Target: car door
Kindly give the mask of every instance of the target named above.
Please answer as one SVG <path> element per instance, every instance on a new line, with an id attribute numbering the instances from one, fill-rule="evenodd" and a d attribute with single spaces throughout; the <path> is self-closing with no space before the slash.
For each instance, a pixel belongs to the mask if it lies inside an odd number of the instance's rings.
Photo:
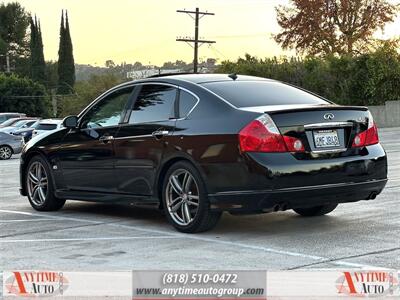
<path id="1" fill-rule="evenodd" d="M 167 146 L 169 136 L 173 133 L 176 121 L 175 108 L 175 103 L 177 96 L 177 87 L 165 84 L 142 84 L 134 100 L 125 124 L 122 125 L 115 140 L 115 162 L 118 184 L 118 192 L 122 193 L 138 195 L 153 195 L 153 189 L 157 171 L 163 156 L 164 151 Z"/>
<path id="2" fill-rule="evenodd" d="M 131 86 L 117 89 L 111 92 L 98 101 L 83 114 L 79 119 L 79 128 L 70 130 L 66 135 L 59 150 L 59 158 L 62 169 L 64 183 L 67 189 L 82 191 L 111 193 L 116 191 L 116 183 L 114 165 L 114 138 L 118 131 L 120 122 L 122 121 L 126 113 L 127 104 L 132 94 L 134 87 Z"/>

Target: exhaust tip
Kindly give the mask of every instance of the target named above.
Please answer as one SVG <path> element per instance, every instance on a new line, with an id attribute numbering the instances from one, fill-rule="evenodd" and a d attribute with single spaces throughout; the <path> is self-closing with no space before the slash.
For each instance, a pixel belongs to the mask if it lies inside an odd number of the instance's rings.
<path id="1" fill-rule="evenodd" d="M 374 200 L 376 198 L 377 194 L 376 192 L 372 192 L 369 197 L 368 199 L 370 200 Z"/>
<path id="2" fill-rule="evenodd" d="M 273 207 L 273 211 L 276 212 L 280 210 L 280 206 L 281 205 L 277 204 Z"/>

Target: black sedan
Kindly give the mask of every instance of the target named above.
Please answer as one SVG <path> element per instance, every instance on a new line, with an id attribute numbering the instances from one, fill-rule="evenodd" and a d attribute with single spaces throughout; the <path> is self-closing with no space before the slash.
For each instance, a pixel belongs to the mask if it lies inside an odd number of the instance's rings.
<path id="1" fill-rule="evenodd" d="M 96 99 L 77 116 L 66 117 L 63 128 L 34 138 L 23 149 L 20 168 L 21 194 L 27 196 L 34 209 L 42 211 L 58 210 L 70 199 L 104 202 L 122 202 L 157 205 L 164 210 L 168 219 L 177 230 L 184 232 L 199 232 L 211 229 L 218 221 L 223 211 L 239 214 L 263 213 L 291 209 L 303 216 L 319 216 L 333 211 L 339 203 L 374 199 L 383 189 L 387 181 L 387 156 L 379 141 L 377 128 L 367 107 L 340 106 L 309 92 L 274 80 L 240 75 L 193 74 L 164 76 L 125 83 L 108 91 Z"/>

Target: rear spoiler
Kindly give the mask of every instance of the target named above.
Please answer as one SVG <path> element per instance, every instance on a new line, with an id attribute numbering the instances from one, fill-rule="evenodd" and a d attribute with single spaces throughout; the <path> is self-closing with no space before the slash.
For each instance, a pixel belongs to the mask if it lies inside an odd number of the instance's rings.
<path id="1" fill-rule="evenodd" d="M 297 112 L 314 111 L 323 111 L 330 110 L 334 111 L 341 110 L 349 110 L 364 111 L 368 111 L 368 108 L 364 106 L 350 106 L 330 105 L 318 105 L 314 106 L 310 106 L 294 108 L 286 108 L 288 109 L 282 108 L 280 109 L 278 108 L 270 110 L 266 110 L 265 112 L 272 115 L 275 114 L 284 112 L 285 113 Z"/>

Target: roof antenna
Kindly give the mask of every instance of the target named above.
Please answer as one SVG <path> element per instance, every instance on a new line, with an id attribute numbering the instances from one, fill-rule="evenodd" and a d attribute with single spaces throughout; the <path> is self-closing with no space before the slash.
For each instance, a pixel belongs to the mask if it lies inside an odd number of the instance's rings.
<path id="1" fill-rule="evenodd" d="M 236 80 L 238 77 L 236 73 L 231 73 L 233 74 L 230 74 L 227 76 L 234 80 Z"/>

